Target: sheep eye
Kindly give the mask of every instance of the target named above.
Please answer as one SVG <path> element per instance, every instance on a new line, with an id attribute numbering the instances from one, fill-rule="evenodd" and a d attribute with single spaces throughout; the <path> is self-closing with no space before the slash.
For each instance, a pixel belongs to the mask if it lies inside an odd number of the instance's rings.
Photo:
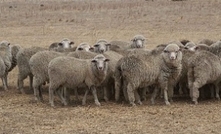
<path id="1" fill-rule="evenodd" d="M 169 53 L 169 51 L 165 50 L 164 49 L 164 53 Z"/>

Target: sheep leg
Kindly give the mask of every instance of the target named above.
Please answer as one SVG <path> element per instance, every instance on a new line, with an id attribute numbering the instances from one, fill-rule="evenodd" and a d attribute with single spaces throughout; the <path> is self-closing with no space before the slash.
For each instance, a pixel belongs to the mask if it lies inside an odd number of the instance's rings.
<path id="1" fill-rule="evenodd" d="M 219 83 L 216 83 L 215 86 L 216 93 L 216 97 L 219 101 L 220 100 L 219 91 Z"/>
<path id="2" fill-rule="evenodd" d="M 85 92 L 85 94 L 82 101 L 82 105 L 85 105 L 86 103 L 86 98 L 89 91 L 89 88 L 87 88 Z"/>
<path id="3" fill-rule="evenodd" d="M 7 88 L 6 80 L 5 76 L 3 76 L 2 81 L 4 88 L 5 91 L 8 91 L 8 86 Z"/>
<path id="4" fill-rule="evenodd" d="M 129 100 L 128 95 L 127 88 L 126 84 L 127 85 L 126 81 L 124 81 L 123 86 L 123 94 L 126 102 L 127 101 L 128 103 Z"/>
<path id="5" fill-rule="evenodd" d="M 20 93 L 25 94 L 24 90 L 23 86 L 24 88 L 24 81 L 23 80 L 28 76 L 26 75 L 18 74 L 17 86 L 18 88 L 16 89 L 18 89 Z"/>
<path id="6" fill-rule="evenodd" d="M 155 99 L 157 95 L 158 91 L 159 93 L 159 87 L 158 89 L 156 85 L 155 87 L 151 97 L 151 104 L 155 104 Z"/>
<path id="7" fill-rule="evenodd" d="M 58 87 L 57 87 L 51 83 L 50 82 L 49 89 L 49 102 L 53 108 L 55 106 L 54 103 L 54 93 L 55 89 L 58 89 Z"/>
<path id="8" fill-rule="evenodd" d="M 107 87 L 104 87 L 104 99 L 107 103 L 109 101 L 108 94 L 109 94 L 108 91 Z"/>
<path id="9" fill-rule="evenodd" d="M 98 106 L 102 106 L 101 105 L 98 99 L 96 90 L 95 86 L 91 86 L 92 93 L 94 97 L 95 104 Z"/>
<path id="10" fill-rule="evenodd" d="M 146 101 L 147 91 L 149 87 L 144 87 L 143 89 L 142 87 L 142 91 L 141 95 L 142 93 L 142 98 L 141 96 L 142 100 Z"/>
<path id="11" fill-rule="evenodd" d="M 115 100 L 118 101 L 119 101 L 120 95 L 120 86 L 119 82 L 115 81 Z"/>
<path id="12" fill-rule="evenodd" d="M 77 87 L 75 90 L 74 88 L 74 92 L 76 100 L 80 100 L 79 97 Z M 69 99 L 70 101 L 70 97 L 68 97 Z M 70 93 L 67 94 L 70 95 Z"/>
<path id="13" fill-rule="evenodd" d="M 195 103 L 193 104 L 198 104 L 197 98 L 198 100 L 199 96 L 199 83 L 195 82 L 193 83 L 192 92 L 192 96 L 193 94 L 192 101 Z"/>
<path id="14" fill-rule="evenodd" d="M 170 98 L 167 98 L 171 101 L 169 102 L 173 102 L 172 98 L 174 93 L 174 89 L 172 85 L 170 84 L 169 83 L 168 90 L 168 97 Z"/>
<path id="15" fill-rule="evenodd" d="M 168 84 L 166 84 L 166 86 L 164 88 L 164 100 L 166 105 L 170 105 L 170 102 L 168 100 Z"/>
<path id="16" fill-rule="evenodd" d="M 67 88 L 66 87 L 62 87 L 58 89 L 57 88 L 56 92 L 60 99 L 63 105 L 64 104 L 66 107 L 67 103 L 66 97 L 67 93 L 67 90 L 66 92 Z"/>
<path id="17" fill-rule="evenodd" d="M 8 73 L 6 73 L 5 78 L 6 87 L 8 88 Z"/>
<path id="18" fill-rule="evenodd" d="M 140 97 L 138 93 L 138 90 L 136 90 L 134 91 L 135 95 L 135 99 L 139 105 L 143 105 L 142 104 Z"/>
<path id="19" fill-rule="evenodd" d="M 40 97 L 40 87 L 41 83 L 40 85 L 41 82 L 39 80 L 39 78 L 38 80 L 35 76 L 33 79 L 33 86 L 35 99 L 36 101 L 40 101 L 41 100 Z"/>
<path id="20" fill-rule="evenodd" d="M 32 90 L 33 90 L 33 75 L 31 73 L 29 76 L 29 89 Z"/>
<path id="21" fill-rule="evenodd" d="M 130 105 L 135 106 L 137 105 L 134 103 L 135 101 L 134 93 L 134 89 L 131 83 L 128 83 L 127 88 L 128 97 L 129 99 Z"/>

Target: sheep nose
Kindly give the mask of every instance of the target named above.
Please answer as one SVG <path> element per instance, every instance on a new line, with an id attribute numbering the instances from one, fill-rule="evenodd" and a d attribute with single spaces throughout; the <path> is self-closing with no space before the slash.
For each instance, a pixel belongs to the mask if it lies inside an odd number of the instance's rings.
<path id="1" fill-rule="evenodd" d="M 99 70 L 102 70 L 102 67 L 98 67 Z"/>
<path id="2" fill-rule="evenodd" d="M 104 51 L 104 49 L 99 50 L 101 51 L 102 54 Z"/>

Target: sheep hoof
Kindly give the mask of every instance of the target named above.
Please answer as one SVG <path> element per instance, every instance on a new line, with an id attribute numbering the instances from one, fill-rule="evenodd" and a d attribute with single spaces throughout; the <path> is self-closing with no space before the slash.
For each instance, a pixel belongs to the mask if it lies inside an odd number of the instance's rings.
<path id="1" fill-rule="evenodd" d="M 133 107 L 137 105 L 135 103 L 131 103 L 129 104 Z"/>
<path id="2" fill-rule="evenodd" d="M 140 105 L 144 104 L 140 101 L 136 102 Z"/>
<path id="3" fill-rule="evenodd" d="M 83 101 L 82 104 L 84 107 L 86 104 L 86 102 Z"/>
<path id="4" fill-rule="evenodd" d="M 169 107 L 170 103 L 169 101 L 165 101 L 166 105 L 168 105 Z"/>
<path id="5" fill-rule="evenodd" d="M 100 102 L 96 101 L 95 100 L 95 104 L 98 106 L 101 106 Z"/>
<path id="6" fill-rule="evenodd" d="M 197 101 L 193 101 L 193 102 L 196 106 L 198 103 Z"/>

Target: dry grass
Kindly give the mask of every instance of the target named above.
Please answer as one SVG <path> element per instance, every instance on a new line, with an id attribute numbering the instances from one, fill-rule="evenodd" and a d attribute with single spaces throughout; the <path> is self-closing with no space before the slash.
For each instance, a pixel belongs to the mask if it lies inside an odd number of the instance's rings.
<path id="1" fill-rule="evenodd" d="M 194 41 L 199 41 L 200 39 L 207 38 L 216 40 L 220 39 L 221 23 L 221 12 L 220 8 L 221 4 L 220 0 L 189 0 L 181 1 L 159 0 L 129 0 L 112 0 L 106 1 L 96 0 L 90 1 L 72 0 L 49 0 L 32 2 L 32 0 L 0 0 L 0 40 L 7 40 L 12 43 L 17 43 L 24 47 L 35 46 L 39 46 L 48 47 L 52 42 L 59 41 L 65 37 L 72 39 L 78 44 L 82 42 L 88 42 L 92 44 L 97 40 L 101 38 L 109 40 L 128 40 L 136 34 L 143 34 L 148 40 L 148 48 L 152 48 L 158 44 L 174 40 L 184 39 L 185 38 Z M 17 68 L 9 74 L 10 92 L 0 90 L 0 132 L 8 134 L 15 133 L 80 133 L 220 133 L 221 124 L 220 115 L 220 102 L 211 100 L 201 101 L 199 105 L 195 106 L 188 104 L 189 99 L 175 99 L 174 103 L 168 107 L 164 105 L 160 98 L 155 106 L 151 106 L 149 102 L 145 102 L 144 106 L 139 106 L 132 108 L 125 104 L 117 104 L 113 102 L 106 103 L 102 102 L 102 107 L 96 107 L 93 102 L 93 97 L 89 98 L 88 105 L 84 107 L 80 105 L 81 101 L 74 101 L 69 107 L 62 107 L 59 101 L 56 101 L 56 108 L 51 108 L 48 104 L 48 96 L 47 92 L 44 93 L 45 103 L 37 103 L 33 102 L 33 96 L 31 92 L 25 95 L 17 94 L 16 90 Z"/>

